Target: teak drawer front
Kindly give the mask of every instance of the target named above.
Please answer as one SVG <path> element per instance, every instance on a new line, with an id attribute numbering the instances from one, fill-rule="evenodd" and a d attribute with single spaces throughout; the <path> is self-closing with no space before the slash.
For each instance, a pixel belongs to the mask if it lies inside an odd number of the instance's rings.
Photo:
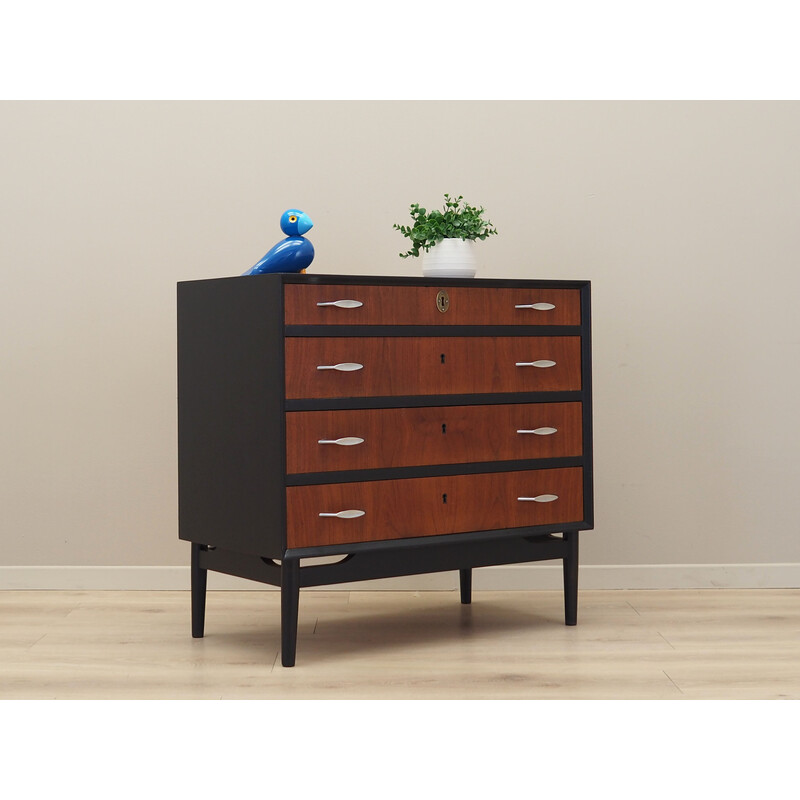
<path id="1" fill-rule="evenodd" d="M 293 548 L 318 546 L 478 531 L 578 522 L 583 520 L 582 468 L 567 468 L 513 472 L 291 487 L 287 487 L 287 547 Z M 347 512 L 364 512 L 353 519 L 319 515 Z"/>
<path id="2" fill-rule="evenodd" d="M 580 325 L 580 294 L 578 289 L 458 287 L 419 287 L 401 286 L 287 284 L 284 288 L 285 324 L 359 325 Z M 436 298 L 441 290 L 447 293 L 447 311 L 441 311 Z M 354 307 L 327 305 L 339 301 L 354 301 L 362 305 Z M 516 308 L 535 305 L 539 307 Z"/>
<path id="3" fill-rule="evenodd" d="M 287 472 L 291 474 L 441 464 L 450 464 L 578 456 L 582 455 L 581 402 L 522 404 L 287 412 L 286 417 Z"/>
<path id="4" fill-rule="evenodd" d="M 315 398 L 499 393 L 576 390 L 581 388 L 580 336 L 551 337 L 523 337 L 330 337 L 290 337 L 285 340 L 286 396 L 291 399 Z M 359 365 L 353 372 L 333 368 L 349 364 Z"/>

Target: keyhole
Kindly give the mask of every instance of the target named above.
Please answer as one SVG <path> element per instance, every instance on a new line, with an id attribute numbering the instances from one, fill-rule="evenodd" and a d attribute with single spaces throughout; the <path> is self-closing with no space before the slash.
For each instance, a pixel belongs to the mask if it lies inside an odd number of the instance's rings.
<path id="1" fill-rule="evenodd" d="M 446 493 L 442 495 L 442 499 L 444 504 L 448 503 L 447 502 L 447 495 Z"/>
<path id="2" fill-rule="evenodd" d="M 440 358 L 442 364 L 445 364 L 445 354 L 441 354 Z"/>
<path id="3" fill-rule="evenodd" d="M 442 434 L 446 434 L 446 423 L 443 423 L 442 426 Z"/>

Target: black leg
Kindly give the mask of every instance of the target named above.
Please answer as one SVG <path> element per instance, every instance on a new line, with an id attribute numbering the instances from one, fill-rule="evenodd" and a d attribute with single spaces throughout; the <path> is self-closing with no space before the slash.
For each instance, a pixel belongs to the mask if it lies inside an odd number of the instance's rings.
<path id="1" fill-rule="evenodd" d="M 299 559 L 287 559 L 282 561 L 281 570 L 281 644 L 282 666 L 287 667 L 294 666 L 295 662 L 300 582 L 299 577 Z"/>
<path id="2" fill-rule="evenodd" d="M 200 552 L 206 549 L 205 545 L 191 542 L 191 625 L 193 638 L 202 638 L 204 634 L 204 627 L 206 600 L 207 576 L 207 569 L 200 567 Z"/>
<path id="3" fill-rule="evenodd" d="M 577 625 L 578 579 L 578 531 L 571 531 L 563 534 L 567 549 L 567 553 L 563 559 L 564 589 L 565 625 Z"/>
<path id="4" fill-rule="evenodd" d="M 459 569 L 461 602 L 463 604 L 471 604 L 472 582 L 472 571 L 470 567 L 465 569 Z"/>

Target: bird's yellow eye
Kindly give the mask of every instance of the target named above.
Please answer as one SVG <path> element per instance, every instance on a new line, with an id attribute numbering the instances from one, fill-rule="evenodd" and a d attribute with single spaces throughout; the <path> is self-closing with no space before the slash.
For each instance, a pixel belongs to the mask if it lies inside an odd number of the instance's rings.
<path id="1" fill-rule="evenodd" d="M 293 223 L 297 221 L 297 216 L 293 215 L 292 214 L 289 218 L 289 220 L 292 224 Z"/>

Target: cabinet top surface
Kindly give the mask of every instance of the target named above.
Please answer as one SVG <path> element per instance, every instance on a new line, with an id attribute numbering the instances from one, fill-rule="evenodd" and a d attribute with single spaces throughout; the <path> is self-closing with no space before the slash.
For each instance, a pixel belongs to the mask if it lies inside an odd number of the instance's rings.
<path id="1" fill-rule="evenodd" d="M 273 274 L 250 276 L 231 276 L 178 282 L 177 285 L 237 281 L 254 281 L 278 283 L 365 285 L 428 286 L 463 286 L 504 287 L 508 288 L 530 286 L 558 288 L 579 288 L 591 286 L 589 280 L 476 278 L 433 278 L 402 276 L 386 276 L 319 274 L 273 273 Z"/>

